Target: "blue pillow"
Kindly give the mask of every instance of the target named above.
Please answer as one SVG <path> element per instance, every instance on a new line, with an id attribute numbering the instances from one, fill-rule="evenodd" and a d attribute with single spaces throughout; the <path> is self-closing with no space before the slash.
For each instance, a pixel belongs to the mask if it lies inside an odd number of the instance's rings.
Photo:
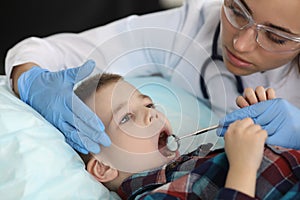
<path id="1" fill-rule="evenodd" d="M 76 199 L 119 199 L 119 197 L 112 193 L 105 187 L 93 178 L 85 169 L 84 163 L 75 151 L 64 141 L 64 137 L 59 131 L 28 105 L 23 102 L 12 93 L 8 87 L 5 76 L 0 76 L 0 178 L 0 199 L 26 199 L 30 200 L 41 199 L 53 199 L 57 200 Z"/>

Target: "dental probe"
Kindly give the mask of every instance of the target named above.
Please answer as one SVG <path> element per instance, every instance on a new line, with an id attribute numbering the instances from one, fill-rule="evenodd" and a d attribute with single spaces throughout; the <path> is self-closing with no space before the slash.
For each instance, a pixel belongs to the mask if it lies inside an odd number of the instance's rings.
<path id="1" fill-rule="evenodd" d="M 189 134 L 179 137 L 173 134 L 168 137 L 167 144 L 168 148 L 172 151 L 174 151 L 178 150 L 179 146 L 180 146 L 179 141 L 185 138 L 194 136 L 199 135 L 212 130 L 219 128 L 219 124 L 216 125 L 215 125 L 205 128 L 201 129 Z M 172 146 L 175 144 L 177 146 Z"/>

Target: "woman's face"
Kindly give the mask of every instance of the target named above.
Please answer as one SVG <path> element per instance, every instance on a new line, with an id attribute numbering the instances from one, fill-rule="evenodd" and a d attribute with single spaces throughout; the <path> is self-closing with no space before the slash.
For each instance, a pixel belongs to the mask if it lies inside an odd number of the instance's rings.
<path id="1" fill-rule="evenodd" d="M 262 48 L 255 40 L 256 34 L 255 26 L 243 30 L 239 30 L 232 26 L 230 22 L 227 19 L 224 12 L 224 7 L 221 10 L 221 16 L 222 46 L 224 62 L 228 70 L 234 74 L 239 75 L 248 75 L 253 73 L 277 68 L 291 61 L 299 54 L 300 50 L 298 50 L 286 53 L 277 53 L 268 51 Z M 275 27 L 279 30 L 288 30 L 292 33 L 298 36 L 300 35 L 300 25 L 299 21 L 300 17 L 300 1 L 298 0 L 253 0 L 240 0 L 242 3 L 248 10 L 255 22 L 258 24 Z"/>

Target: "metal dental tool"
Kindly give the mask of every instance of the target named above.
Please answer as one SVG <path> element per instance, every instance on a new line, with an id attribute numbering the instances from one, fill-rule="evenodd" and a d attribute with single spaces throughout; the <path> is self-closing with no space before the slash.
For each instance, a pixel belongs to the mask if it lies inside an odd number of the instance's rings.
<path id="1" fill-rule="evenodd" d="M 178 150 L 180 145 L 179 141 L 185 138 L 186 138 L 202 134 L 215 129 L 219 128 L 219 126 L 218 124 L 205 128 L 201 129 L 189 134 L 179 137 L 173 134 L 168 137 L 167 142 L 167 147 L 172 151 L 176 151 Z"/>

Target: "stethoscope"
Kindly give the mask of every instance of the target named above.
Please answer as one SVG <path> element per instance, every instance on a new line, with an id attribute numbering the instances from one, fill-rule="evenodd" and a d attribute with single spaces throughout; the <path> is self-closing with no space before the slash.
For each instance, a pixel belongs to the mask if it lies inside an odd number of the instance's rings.
<path id="1" fill-rule="evenodd" d="M 223 57 L 217 53 L 218 45 L 218 40 L 220 32 L 220 22 L 219 22 L 214 34 L 213 41 L 212 49 L 212 53 L 210 57 L 206 59 L 203 65 L 202 66 L 200 77 L 200 85 L 203 96 L 205 99 L 209 99 L 209 95 L 207 89 L 204 79 L 204 76 L 207 68 L 212 61 L 218 60 L 222 62 L 223 62 Z M 198 130 L 192 133 L 179 137 L 173 134 L 172 134 L 168 136 L 166 145 L 170 151 L 177 151 L 179 148 L 180 144 L 180 140 L 190 137 L 193 137 L 207 132 L 216 129 L 220 127 L 219 124 L 217 124 L 212 126 Z M 240 76 L 235 75 L 235 78 L 237 82 L 236 88 L 237 86 L 237 90 L 241 95 L 244 89 Z"/>
<path id="2" fill-rule="evenodd" d="M 211 56 L 206 59 L 202 66 L 200 74 L 200 78 L 199 82 L 202 94 L 205 99 L 209 100 L 209 95 L 205 82 L 204 78 L 206 70 L 210 63 L 217 60 L 223 62 L 223 58 L 221 54 L 220 56 L 217 51 L 218 51 L 218 42 L 220 31 L 220 22 L 219 22 L 214 34 L 212 47 L 212 51 Z M 242 81 L 240 76 L 234 75 L 237 83 L 236 85 L 237 91 L 241 94 L 242 94 L 244 89 Z"/>
<path id="3" fill-rule="evenodd" d="M 206 59 L 202 67 L 200 77 L 200 82 L 201 90 L 205 99 L 209 99 L 209 95 L 207 89 L 204 79 L 205 72 L 210 63 L 211 62 L 217 60 L 223 62 L 223 60 L 222 56 L 217 53 L 218 41 L 220 30 L 220 21 L 214 33 L 212 49 L 212 53 L 210 57 Z M 180 141 L 183 139 L 196 136 L 207 132 L 216 129 L 220 127 L 220 126 L 221 125 L 217 124 L 212 126 L 201 129 L 189 134 L 179 137 L 173 134 L 169 135 L 167 138 L 166 145 L 169 150 L 174 152 L 178 150 L 180 146 Z M 235 75 L 235 76 L 237 83 L 237 90 L 241 95 L 243 91 L 243 85 L 240 76 Z"/>

